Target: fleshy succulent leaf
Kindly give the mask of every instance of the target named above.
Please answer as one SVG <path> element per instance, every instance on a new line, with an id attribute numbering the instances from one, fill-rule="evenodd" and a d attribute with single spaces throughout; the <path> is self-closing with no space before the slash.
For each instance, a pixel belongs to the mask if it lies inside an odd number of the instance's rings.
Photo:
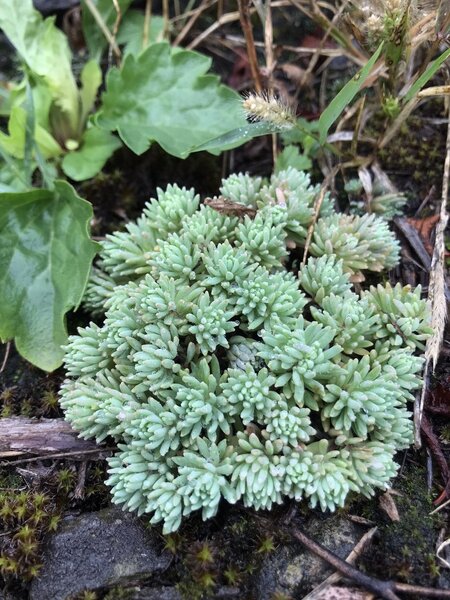
<path id="1" fill-rule="evenodd" d="M 287 496 L 330 511 L 343 506 L 350 491 L 370 496 L 378 487 L 385 490 L 396 471 L 395 452 L 411 444 L 412 424 L 407 405 L 419 385 L 423 359 L 413 353 L 429 334 L 427 309 L 418 289 L 383 286 L 361 293 L 351 290 L 350 273 L 392 267 L 399 248 L 385 222 L 371 215 L 362 218 L 336 214 L 328 198 L 318 222 L 313 255 L 296 276 L 285 267 L 296 262 L 288 252 L 297 245 L 302 246 L 312 217 L 316 190 L 307 177 L 291 168 L 272 177 L 268 185 L 248 175 L 231 176 L 221 183 L 226 214 L 200 203 L 193 191 L 171 186 L 148 204 L 139 220 L 103 241 L 99 261 L 92 274 L 85 304 L 106 315 L 102 327 L 91 324 L 70 338 L 65 359 L 68 378 L 61 393 L 67 419 L 85 436 L 101 439 L 109 434 L 119 441 L 119 453 L 109 460 L 113 501 L 139 513 L 152 513 L 151 523 L 163 522 L 163 532 L 176 531 L 183 517 L 200 509 L 204 520 L 215 515 L 221 498 L 257 509 L 269 509 Z"/>

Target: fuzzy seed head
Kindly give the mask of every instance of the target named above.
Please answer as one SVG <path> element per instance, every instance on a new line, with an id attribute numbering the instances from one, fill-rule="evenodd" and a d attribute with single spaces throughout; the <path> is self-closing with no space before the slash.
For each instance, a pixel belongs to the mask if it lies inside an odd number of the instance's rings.
<path id="1" fill-rule="evenodd" d="M 246 117 L 251 121 L 257 122 L 262 121 L 281 128 L 291 128 L 295 125 L 296 119 L 290 107 L 271 93 L 250 93 L 243 99 L 242 104 Z"/>

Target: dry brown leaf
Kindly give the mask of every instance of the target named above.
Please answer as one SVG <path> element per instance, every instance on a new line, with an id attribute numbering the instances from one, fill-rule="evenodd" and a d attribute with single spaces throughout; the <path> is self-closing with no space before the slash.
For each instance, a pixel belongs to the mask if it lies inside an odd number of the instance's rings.
<path id="1" fill-rule="evenodd" d="M 348 514 L 347 517 L 350 521 L 363 525 L 367 525 L 370 526 L 374 525 L 374 521 L 358 515 Z"/>
<path id="2" fill-rule="evenodd" d="M 286 75 L 291 81 L 298 84 L 302 82 L 304 78 L 305 74 L 305 69 L 293 64 L 288 63 L 284 63 L 279 65 L 279 67 Z"/>
<path id="3" fill-rule="evenodd" d="M 428 253 L 432 256 L 433 254 L 433 250 L 432 235 L 434 231 L 436 225 L 440 219 L 440 215 L 433 215 L 422 219 L 410 218 L 406 219 L 418 232 L 423 243 Z"/>
<path id="4" fill-rule="evenodd" d="M 235 216 L 242 217 L 247 215 L 251 218 L 255 217 L 256 213 L 256 209 L 234 202 L 222 196 L 214 198 L 205 198 L 204 203 L 206 205 L 220 213 L 230 216 Z"/>
<path id="5" fill-rule="evenodd" d="M 400 517 L 393 495 L 391 491 L 388 491 L 380 496 L 379 500 L 380 508 L 385 511 L 391 520 L 392 521 L 396 522 L 400 521 Z"/>

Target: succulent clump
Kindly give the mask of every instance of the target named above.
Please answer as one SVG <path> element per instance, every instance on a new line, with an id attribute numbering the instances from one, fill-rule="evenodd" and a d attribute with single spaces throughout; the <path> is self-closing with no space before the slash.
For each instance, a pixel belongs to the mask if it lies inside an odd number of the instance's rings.
<path id="1" fill-rule="evenodd" d="M 171 186 L 148 204 L 139 221 L 127 225 L 126 230 L 106 237 L 86 297 L 87 305 L 104 315 L 103 325 L 90 324 L 69 340 L 65 360 L 67 375 L 60 398 L 67 418 L 83 437 L 116 439 L 118 451 L 108 462 L 113 501 L 139 513 L 152 513 L 151 523 L 164 522 L 164 532 L 176 531 L 184 516 L 201 509 L 204 520 L 216 514 L 221 499 L 265 510 L 287 497 L 306 500 L 324 510 L 342 506 L 351 491 L 371 496 L 377 488 L 386 488 L 397 469 L 394 454 L 412 442 L 412 424 L 407 404 L 420 382 L 422 359 L 414 353 L 428 335 L 426 304 L 420 299 L 420 290 L 382 285 L 358 295 L 352 288 L 351 276 L 362 271 L 380 271 L 394 266 L 398 259 L 398 245 L 384 220 L 373 215 L 358 217 L 336 214 L 328 197 L 323 203 L 310 249 L 313 255 L 296 276 L 286 268 L 289 251 L 303 245 L 312 217 L 316 190 L 305 175 L 289 168 L 266 182 L 237 174 L 222 182 L 221 194 L 229 193 L 228 201 L 253 208 L 252 218 L 220 213 L 202 204 L 193 191 Z"/>

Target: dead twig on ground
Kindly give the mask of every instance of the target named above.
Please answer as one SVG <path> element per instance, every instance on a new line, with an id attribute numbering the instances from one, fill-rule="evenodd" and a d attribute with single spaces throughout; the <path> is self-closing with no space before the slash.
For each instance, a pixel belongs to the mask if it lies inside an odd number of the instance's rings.
<path id="1" fill-rule="evenodd" d="M 0 458 L 16 457 L 28 454 L 35 454 L 44 455 L 59 452 L 101 451 L 101 448 L 96 446 L 95 442 L 81 439 L 68 423 L 61 419 L 43 419 L 39 420 L 21 417 L 0 418 Z"/>
<path id="2" fill-rule="evenodd" d="M 378 528 L 374 527 L 367 531 L 355 546 L 345 560 L 349 564 L 354 564 L 367 547 L 371 542 Z M 342 576 L 340 572 L 336 572 L 328 577 L 311 592 L 304 597 L 303 600 L 317 600 L 325 589 L 341 580 Z"/>
<path id="3" fill-rule="evenodd" d="M 78 471 L 78 478 L 76 486 L 74 492 L 74 498 L 79 499 L 83 499 L 85 494 L 85 482 L 86 478 L 87 466 L 88 462 L 85 460 L 83 460 L 80 465 Z"/>
<path id="4" fill-rule="evenodd" d="M 439 504 L 443 497 L 448 496 L 450 485 L 450 468 L 444 455 L 437 437 L 432 428 L 432 425 L 424 413 L 421 422 L 421 432 L 426 444 L 432 455 L 435 461 L 439 467 L 444 484 L 445 487 L 443 492 L 435 502 Z"/>
<path id="5" fill-rule="evenodd" d="M 441 599 L 450 598 L 450 590 L 438 589 L 400 583 L 392 581 L 384 581 L 376 579 L 360 571 L 336 555 L 308 536 L 301 529 L 295 529 L 290 531 L 294 538 L 301 542 L 306 548 L 332 566 L 346 577 L 350 579 L 362 587 L 376 594 L 381 598 L 388 600 L 400 600 L 396 592 L 414 595 L 421 597 L 437 598 Z"/>
<path id="6" fill-rule="evenodd" d="M 75 460 L 79 459 L 84 460 L 84 457 L 88 455 L 92 455 L 91 460 L 103 460 L 113 452 L 117 449 L 116 448 L 110 447 L 99 447 L 94 449 L 76 451 L 72 452 L 67 452 L 48 454 L 11 461 L 4 461 L 0 462 L 0 467 L 9 467 L 21 464 L 26 464 L 46 460 L 67 459 L 69 458 Z"/>
<path id="7" fill-rule="evenodd" d="M 450 171 L 450 107 L 448 107 L 448 118 L 446 148 L 446 155 L 444 165 L 440 214 L 440 218 L 436 228 L 436 237 L 431 265 L 428 295 L 431 309 L 431 326 L 434 332 L 427 341 L 425 351 L 424 383 L 420 397 L 416 401 L 414 407 L 415 443 L 417 448 L 421 448 L 421 440 L 420 436 L 425 400 L 427 394 L 429 377 L 436 365 L 444 335 L 444 331 L 447 314 L 447 306 L 445 290 L 445 230 L 448 220 L 448 214 L 446 208 L 448 198 Z"/>

